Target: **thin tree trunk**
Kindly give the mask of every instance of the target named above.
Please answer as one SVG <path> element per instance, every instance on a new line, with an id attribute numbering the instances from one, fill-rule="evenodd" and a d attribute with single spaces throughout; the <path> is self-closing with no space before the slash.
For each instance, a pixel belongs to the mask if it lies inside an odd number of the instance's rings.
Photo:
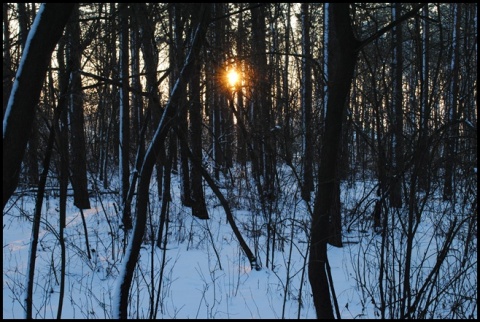
<path id="1" fill-rule="evenodd" d="M 282 78 L 283 83 L 282 88 L 282 115 L 284 119 L 283 131 L 284 145 L 285 143 L 284 153 L 287 164 L 291 164 L 293 159 L 293 143 L 291 131 L 291 123 L 292 113 L 290 108 L 289 99 L 289 79 L 290 43 L 291 21 L 291 4 L 287 2 L 287 22 L 285 40 L 285 64 L 283 73 Z"/>
<path id="2" fill-rule="evenodd" d="M 445 169 L 443 193 L 443 200 L 455 200 L 454 178 L 455 168 L 455 155 L 458 130 L 457 116 L 459 87 L 458 74 L 459 76 L 459 48 L 460 50 L 459 41 L 461 10 L 461 4 L 459 3 L 450 4 L 453 8 L 452 50 L 452 54 L 450 64 L 450 69 L 451 75 L 450 80 L 448 97 L 447 102 L 449 107 L 447 109 L 447 123 L 449 123 L 448 137 L 446 141 L 445 154 Z"/>
<path id="3" fill-rule="evenodd" d="M 246 256 L 249 260 L 252 269 L 259 270 L 261 269 L 260 265 L 257 261 L 257 259 L 253 253 L 248 246 L 242 235 L 235 222 L 234 217 L 228 202 L 214 181 L 208 173 L 203 167 L 200 161 L 194 157 L 191 151 L 187 150 L 188 154 L 193 164 L 201 173 L 203 177 L 208 184 L 219 200 L 226 214 L 227 220 L 230 225 Z M 182 133 L 177 131 L 177 135 L 179 136 L 180 140 L 186 140 Z"/>
<path id="4" fill-rule="evenodd" d="M 129 27 L 129 5 L 123 3 L 119 5 L 120 17 L 120 71 L 122 83 L 120 91 L 120 117 L 119 142 L 120 158 L 119 163 L 120 167 L 121 195 L 124 206 L 122 216 L 123 229 L 128 230 L 132 228 L 131 210 L 129 203 L 124 202 L 128 195 L 130 180 L 130 165 L 129 161 L 130 147 L 130 118 L 129 89 Z"/>
<path id="5" fill-rule="evenodd" d="M 51 126 L 50 132 L 45 153 L 45 157 L 43 163 L 43 169 L 39 181 L 34 214 L 30 247 L 28 267 L 26 275 L 27 277 L 27 288 L 25 300 L 26 314 L 26 319 L 32 319 L 33 317 L 32 311 L 33 303 L 33 291 L 35 267 L 40 228 L 41 214 L 47 177 L 49 170 L 53 147 L 54 146 L 56 131 L 55 126 Z M 57 124 L 60 117 L 61 108 L 66 108 L 65 95 L 61 95 L 60 100 L 54 114 L 53 124 Z M 66 93 L 66 87 L 61 92 Z M 51 85 L 53 82 L 53 78 L 51 78 Z"/>
<path id="6" fill-rule="evenodd" d="M 136 219 L 132 237 L 130 238 L 126 254 L 122 262 L 121 272 L 118 278 L 116 293 L 117 302 L 113 304 L 113 314 L 114 318 L 126 319 L 128 316 L 129 291 L 138 259 L 144 235 L 147 218 L 147 211 L 149 196 L 149 186 L 153 169 L 158 151 L 164 142 L 168 131 L 175 122 L 178 117 L 178 110 L 185 107 L 178 105 L 181 93 L 178 89 L 185 87 L 193 72 L 193 65 L 199 54 L 206 34 L 208 23 L 208 15 L 210 12 L 209 4 L 202 4 L 199 9 L 198 14 L 195 18 L 196 22 L 192 24 L 191 45 L 190 50 L 178 79 L 177 84 L 172 91 L 170 99 L 165 108 L 163 116 L 152 140 L 146 152 L 141 169 L 136 210 Z"/>
<path id="7" fill-rule="evenodd" d="M 66 213 L 67 193 L 69 177 L 69 153 L 68 120 L 68 108 L 60 107 L 61 111 L 60 120 L 61 125 L 58 129 L 59 137 L 58 144 L 58 148 L 60 156 L 59 173 L 59 186 L 60 190 L 59 201 L 59 240 L 61 256 L 61 276 L 58 307 L 57 314 L 57 319 L 61 318 L 63 304 L 65 281 L 65 250 L 64 230 L 66 223 Z M 65 71 L 65 65 L 60 57 L 59 60 L 59 68 L 60 72 L 59 79 L 59 84 L 61 88 L 70 88 L 71 84 L 69 81 L 70 70 Z M 59 52 L 59 57 L 63 56 L 63 52 Z M 63 95 L 68 95 L 65 91 Z"/>
<path id="8" fill-rule="evenodd" d="M 419 150 L 422 151 L 421 156 L 422 156 L 418 181 L 420 190 L 425 191 L 429 189 L 432 171 L 430 168 L 430 148 L 427 144 L 428 138 L 429 124 L 431 109 L 429 102 L 429 83 L 430 77 L 429 73 L 430 49 L 430 44 L 429 39 L 430 35 L 429 16 L 428 7 L 424 7 L 423 13 L 425 18 L 421 19 L 422 27 L 418 26 L 419 39 L 421 39 L 421 51 L 418 55 L 421 63 L 420 77 L 421 95 L 421 111 L 420 109 L 421 120 L 419 140 Z M 441 51 L 443 50 L 441 47 L 439 56 L 441 57 Z M 432 83 L 437 84 L 434 80 Z"/>
<path id="9" fill-rule="evenodd" d="M 238 61 L 236 67 L 237 67 L 237 71 L 241 76 L 240 84 L 234 88 L 234 91 L 232 95 L 232 99 L 235 99 L 235 93 L 237 97 L 236 101 L 237 109 L 239 112 L 237 118 L 240 116 L 241 120 L 236 122 L 245 122 L 245 116 L 243 112 L 244 106 L 243 108 L 244 103 L 242 85 L 242 80 L 245 76 L 244 73 L 245 65 L 243 61 Z M 243 57 L 245 51 L 244 46 L 244 38 L 243 36 L 245 31 L 244 22 L 243 5 L 239 2 L 239 8 L 240 12 L 238 18 L 237 32 L 236 43 L 237 53 L 239 57 Z M 246 138 L 244 134 L 238 124 L 236 125 L 237 149 L 237 161 L 243 166 L 245 166 L 247 161 Z"/>
<path id="10" fill-rule="evenodd" d="M 303 143 L 303 174 L 302 199 L 308 202 L 311 198 L 311 192 L 314 188 L 313 181 L 313 143 L 312 132 L 313 128 L 311 127 L 312 119 L 312 86 L 310 56 L 310 26 L 309 3 L 302 3 L 301 8 L 302 34 L 302 85 L 301 89 L 302 121 Z"/>
<path id="11" fill-rule="evenodd" d="M 165 161 L 164 168 L 164 184 L 162 198 L 162 204 L 161 208 L 160 219 L 157 236 L 157 242 L 156 244 L 158 248 L 162 248 L 162 242 L 167 240 L 167 232 L 165 232 L 165 239 L 162 239 L 164 234 L 163 233 L 164 227 L 168 226 L 168 219 L 169 207 L 171 200 L 170 187 L 171 189 L 171 167 L 173 156 L 173 151 L 172 147 L 174 139 L 171 135 L 170 140 L 169 149 L 169 155 L 164 157 Z M 165 248 L 166 246 L 165 242 L 164 244 Z"/>
<path id="12" fill-rule="evenodd" d="M 393 90 L 393 109 L 392 114 L 394 118 L 393 122 L 393 140 L 391 150 L 393 155 L 392 158 L 392 171 L 390 200 L 391 206 L 398 208 L 402 208 L 402 194 L 401 185 L 402 181 L 397 178 L 403 172 L 404 168 L 403 156 L 404 152 L 403 143 L 403 80 L 403 40 L 402 25 L 397 25 L 392 32 L 393 44 L 393 64 L 392 68 Z M 394 3 L 392 10 L 392 20 L 395 21 L 401 14 L 402 4 L 400 3 Z"/>

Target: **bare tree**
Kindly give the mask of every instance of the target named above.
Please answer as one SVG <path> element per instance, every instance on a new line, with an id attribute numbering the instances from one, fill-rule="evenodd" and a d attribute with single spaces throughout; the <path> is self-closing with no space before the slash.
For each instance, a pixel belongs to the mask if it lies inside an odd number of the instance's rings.
<path id="1" fill-rule="evenodd" d="M 124 205 L 122 219 L 123 226 L 125 230 L 132 228 L 130 204 L 126 202 L 128 194 L 130 182 L 130 164 L 129 160 L 130 148 L 130 97 L 128 88 L 129 86 L 129 4 L 119 4 L 120 20 L 120 74 L 121 78 L 120 101 L 120 118 L 119 141 L 120 158 L 119 163 L 121 183 L 121 195 Z"/>
<path id="2" fill-rule="evenodd" d="M 393 46 L 392 74 L 393 86 L 393 98 L 392 96 L 393 109 L 392 113 L 393 117 L 392 146 L 390 150 L 392 154 L 391 185 L 390 202 L 393 207 L 402 208 L 402 199 L 401 180 L 397 177 L 400 177 L 404 167 L 403 128 L 403 55 L 403 38 L 402 25 L 398 25 L 392 30 Z M 392 9 L 392 21 L 395 21 L 401 15 L 402 3 L 394 3 Z"/>
<path id="3" fill-rule="evenodd" d="M 120 318 L 124 319 L 128 317 L 128 313 L 129 291 L 133 277 L 144 235 L 147 218 L 147 208 L 149 197 L 149 185 L 156 158 L 169 130 L 178 117 L 178 109 L 185 108 L 178 105 L 181 93 L 178 89 L 184 87 L 190 78 L 193 72 L 193 65 L 198 56 L 205 37 L 209 20 L 210 4 L 202 4 L 194 22 L 191 35 L 191 46 L 184 65 L 177 80 L 177 84 L 171 94 L 170 99 L 165 108 L 161 121 L 158 126 L 154 136 L 145 154 L 141 169 L 140 180 L 138 186 L 135 227 L 134 225 L 133 235 L 129 240 L 127 252 L 122 262 L 122 266 L 121 273 L 118 278 L 118 283 L 116 291 L 118 302 L 114 303 L 113 314 L 115 318 Z"/>
<path id="4" fill-rule="evenodd" d="M 327 112 L 325 122 L 325 139 L 322 149 L 318 179 L 318 185 L 315 200 L 311 226 L 311 245 L 308 270 L 310 283 L 312 288 L 314 304 L 318 318 L 334 318 L 327 275 L 327 241 L 329 237 L 329 218 L 335 191 L 335 183 L 337 171 L 343 121 L 351 84 L 353 79 L 359 50 L 403 21 L 416 14 L 425 4 L 415 6 L 412 10 L 386 26 L 361 42 L 354 35 L 348 4 L 330 4 L 331 10 L 329 15 L 330 25 L 328 56 L 329 66 L 327 83 L 329 92 L 327 104 Z"/>
<path id="5" fill-rule="evenodd" d="M 309 4 L 304 2 L 301 6 L 302 36 L 302 90 L 301 94 L 302 116 L 303 148 L 303 174 L 302 197 L 305 201 L 310 201 L 310 195 L 314 188 L 313 181 L 313 151 L 314 147 L 312 137 L 312 91 L 311 64 L 310 41 L 310 25 Z"/>
<path id="6" fill-rule="evenodd" d="M 9 11 L 9 3 L 3 3 L 3 66 L 3 115 L 4 115 L 7 107 L 9 95 L 13 84 L 13 76 L 14 76 L 12 68 L 11 50 L 10 31 L 10 25 L 8 17 Z"/>
<path id="7" fill-rule="evenodd" d="M 195 159 L 202 161 L 203 160 L 202 153 L 202 106 L 200 81 L 201 77 L 201 66 L 200 61 L 196 60 L 194 64 L 194 70 L 189 84 L 190 90 L 189 115 L 190 123 L 190 140 L 192 153 Z M 198 167 L 191 165 L 191 176 L 190 174 L 191 184 L 192 215 L 201 219 L 209 219 L 203 191 L 202 174 Z"/>
<path id="8" fill-rule="evenodd" d="M 34 119 L 35 110 L 53 49 L 60 38 L 75 4 L 60 4 L 48 3 L 41 5 L 31 30 L 16 77 L 4 117 L 3 126 L 3 208 L 17 187 L 21 164 Z"/>
<path id="9" fill-rule="evenodd" d="M 450 72 L 451 74 L 447 100 L 448 104 L 447 117 L 447 122 L 449 125 L 448 137 L 446 141 L 445 154 L 445 172 L 443 194 L 443 200 L 455 200 L 454 177 L 456 165 L 455 164 L 455 154 L 457 141 L 456 137 L 458 134 L 458 125 L 457 121 L 458 111 L 458 104 L 459 84 L 458 80 L 459 70 L 459 52 L 460 46 L 459 42 L 460 24 L 462 4 L 451 4 L 453 11 L 452 45 L 451 50 Z"/>
<path id="10" fill-rule="evenodd" d="M 70 142 L 71 148 L 71 167 L 72 171 L 71 176 L 72 185 L 74 192 L 74 205 L 82 209 L 88 209 L 90 206 L 88 191 L 87 170 L 86 162 L 87 156 L 85 143 L 84 114 L 83 100 L 82 81 L 80 72 L 83 47 L 80 37 L 79 6 L 80 5 L 76 4 L 66 31 L 68 39 L 66 51 L 67 59 L 67 64 L 66 69 L 70 72 L 69 79 L 70 84 L 69 89 L 69 115 L 70 121 L 69 125 L 71 138 Z"/>

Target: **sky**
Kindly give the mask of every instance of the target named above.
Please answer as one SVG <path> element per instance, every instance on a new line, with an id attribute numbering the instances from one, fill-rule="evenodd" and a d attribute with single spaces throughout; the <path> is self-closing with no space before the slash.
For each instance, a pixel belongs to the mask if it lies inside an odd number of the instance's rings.
<path id="1" fill-rule="evenodd" d="M 251 249 L 258 252 L 262 267 L 260 271 L 252 270 L 225 218 L 224 211 L 212 192 L 206 187 L 206 197 L 211 220 L 200 220 L 190 215 L 189 209 L 180 206 L 178 177 L 173 174 L 172 201 L 169 212 L 168 242 L 166 251 L 151 246 L 152 231 L 148 228 L 132 285 L 129 318 L 149 318 L 152 289 L 155 296 L 153 300 L 157 318 L 222 319 L 316 318 L 306 267 L 308 221 L 309 217 L 305 202 L 301 201 L 299 191 L 292 186 L 277 209 L 278 228 L 284 239 L 278 241 L 272 265 L 266 266 L 266 236 L 251 225 L 261 225 L 261 216 L 250 198 L 235 197 L 243 194 L 238 190 L 222 190 L 232 202 L 236 222 Z M 92 259 L 87 258 L 85 237 L 80 213 L 69 197 L 66 233 L 67 246 L 66 288 L 61 318 L 111 318 L 115 286 L 118 281 L 123 241 L 123 235 L 118 228 L 122 220 L 116 212 L 119 198 L 109 193 L 91 198 L 92 209 L 83 211 L 87 223 L 89 243 Z M 380 235 L 371 232 L 369 221 L 360 220 L 350 213 L 345 216 L 345 225 L 349 223 L 350 229 L 343 232 L 344 248 L 328 247 L 328 254 L 338 305 L 342 319 L 364 319 L 377 318 L 378 314 L 367 291 L 378 292 L 378 275 Z M 32 223 L 27 219 L 33 216 L 34 197 L 31 193 L 19 198 L 15 195 L 5 208 L 3 220 L 3 318 L 24 318 L 25 314 L 21 304 L 24 295 Z M 56 318 L 59 298 L 60 250 L 55 234 L 58 230 L 58 197 L 51 194 L 44 203 L 34 285 L 34 318 Z M 437 245 L 441 245 L 441 240 L 434 237 L 433 223 L 426 219 L 416 236 L 414 254 L 426 264 L 434 265 Z M 342 198 L 345 211 L 370 194 L 357 210 L 367 213 L 371 209 L 374 195 L 367 193 L 374 188 L 374 182 L 363 182 L 352 188 L 343 187 Z M 153 223 L 157 223 L 161 204 L 154 196 L 156 188 L 152 184 L 150 212 Z M 471 277 L 470 282 L 476 287 L 476 263 L 475 259 Z M 254 194 L 243 191 L 244 197 Z M 359 282 L 369 287 L 359 287 Z"/>

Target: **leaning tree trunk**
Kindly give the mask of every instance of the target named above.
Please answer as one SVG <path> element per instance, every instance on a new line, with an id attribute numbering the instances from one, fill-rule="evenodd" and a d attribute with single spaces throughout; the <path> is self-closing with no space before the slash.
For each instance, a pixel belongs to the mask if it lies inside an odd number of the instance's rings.
<path id="1" fill-rule="evenodd" d="M 60 38 L 74 6 L 74 3 L 47 3 L 41 5 L 34 22 L 35 28 L 31 28 L 30 34 L 20 64 L 4 117 L 3 128 L 3 208 L 17 187 L 21 164 L 34 119 L 36 105 L 37 105 L 48 65 L 49 65 L 51 56 L 56 44 Z"/>
<path id="2" fill-rule="evenodd" d="M 193 24 L 191 46 L 184 65 L 180 73 L 177 83 L 172 92 L 170 99 L 165 108 L 163 115 L 152 140 L 145 154 L 141 169 L 140 178 L 138 186 L 136 213 L 136 219 L 133 231 L 133 235 L 129 240 L 128 248 L 122 264 L 121 273 L 118 278 L 117 290 L 115 289 L 117 302 L 113 304 L 113 316 L 116 318 L 126 319 L 128 315 L 129 292 L 143 239 L 147 218 L 147 212 L 149 197 L 149 189 L 151 177 L 156 158 L 159 152 L 159 148 L 163 147 L 167 133 L 178 118 L 179 109 L 185 108 L 178 105 L 181 93 L 178 89 L 185 86 L 192 75 L 193 69 L 193 65 L 199 54 L 206 34 L 208 23 L 208 15 L 210 9 L 208 4 L 202 4 L 196 17 L 197 22 Z"/>

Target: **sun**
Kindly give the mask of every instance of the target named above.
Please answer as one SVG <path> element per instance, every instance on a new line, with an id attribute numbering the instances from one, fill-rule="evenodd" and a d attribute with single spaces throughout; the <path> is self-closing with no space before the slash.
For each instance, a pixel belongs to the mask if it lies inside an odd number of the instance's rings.
<path id="1" fill-rule="evenodd" d="M 232 69 L 227 73 L 227 78 L 228 82 L 231 87 L 235 87 L 239 81 L 240 77 L 240 76 L 236 70 Z"/>

